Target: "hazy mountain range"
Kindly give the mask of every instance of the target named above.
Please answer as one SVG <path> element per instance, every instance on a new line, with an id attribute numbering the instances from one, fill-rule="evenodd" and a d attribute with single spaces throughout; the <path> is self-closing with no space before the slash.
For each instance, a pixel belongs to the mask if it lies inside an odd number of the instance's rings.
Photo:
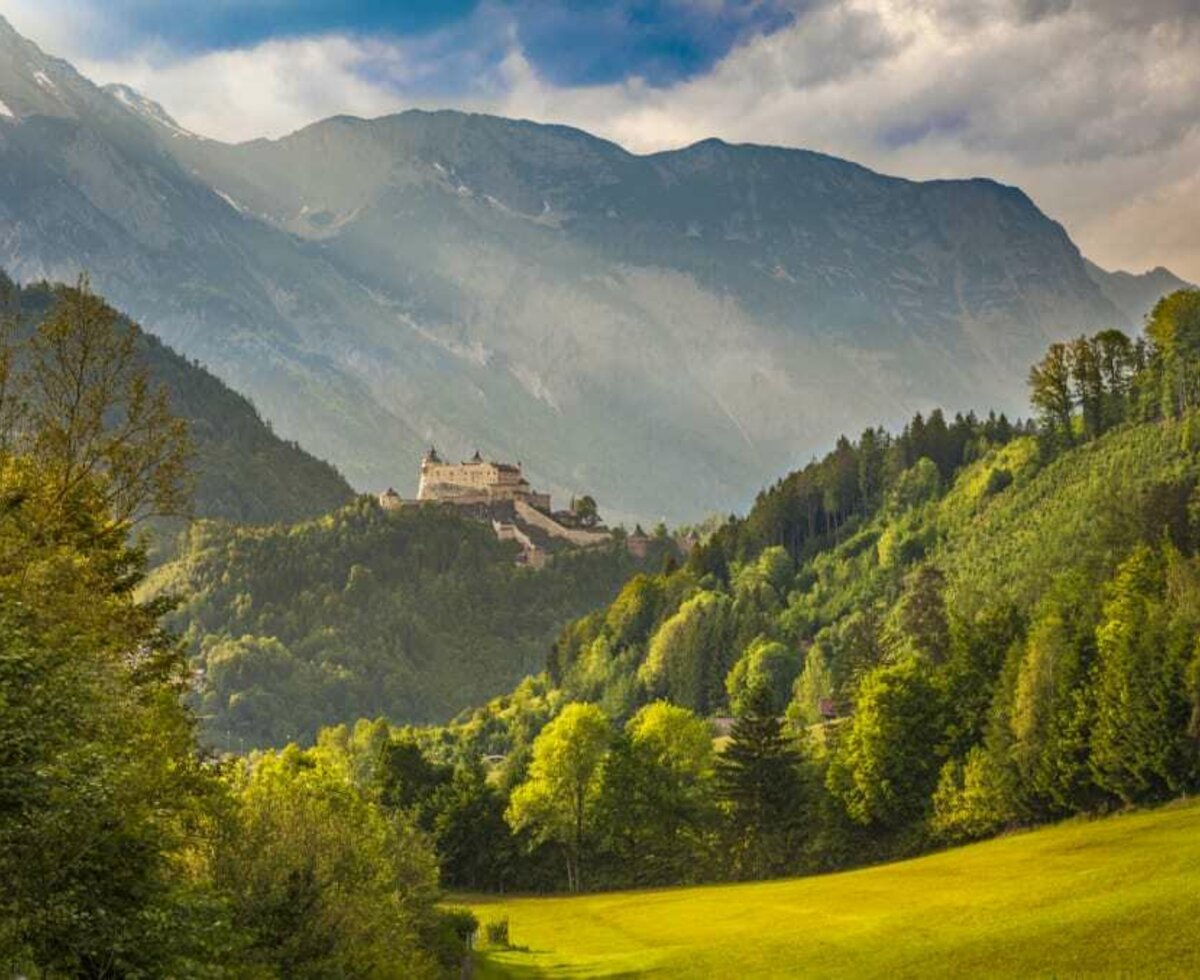
<path id="1" fill-rule="evenodd" d="M 185 132 L 161 107 L 123 86 L 97 87 L 0 23 L 0 263 L 21 280 L 90 274 L 96 287 L 154 332 L 250 396 L 279 433 L 336 464 L 360 489 L 414 489 L 418 452 L 429 441 L 451 456 L 472 451 L 523 461 L 534 481 L 560 496 L 585 489 L 615 516 L 688 518 L 745 502 L 761 484 L 846 432 L 934 405 L 1021 410 L 1027 367 L 1050 339 L 1111 326 L 1134 327 L 1153 300 L 1179 282 L 1164 269 L 1142 277 L 1107 273 L 1086 262 L 1068 236 L 1019 190 L 986 180 L 911 182 L 815 153 L 710 140 L 681 150 L 639 157 L 578 130 L 453 112 L 410 112 L 370 121 L 337 116 L 280 140 L 228 145 Z"/>
<path id="2" fill-rule="evenodd" d="M 333 466 L 306 453 L 299 445 L 279 438 L 247 399 L 200 366 L 184 358 L 150 334 L 139 333 L 140 354 L 153 382 L 169 390 L 172 412 L 188 421 L 195 479 L 192 496 L 192 513 L 195 517 L 254 524 L 292 523 L 323 515 L 353 499 L 354 491 Z M 0 269 L 0 305 L 5 313 L 16 312 L 17 338 L 25 338 L 50 311 L 58 297 L 55 289 L 37 284 L 19 290 Z M 175 530 L 173 525 L 160 525 L 161 531 Z"/>

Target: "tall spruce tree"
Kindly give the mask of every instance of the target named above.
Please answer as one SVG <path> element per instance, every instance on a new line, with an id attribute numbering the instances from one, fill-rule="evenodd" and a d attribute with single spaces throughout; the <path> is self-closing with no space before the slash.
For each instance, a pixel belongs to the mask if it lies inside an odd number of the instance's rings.
<path id="1" fill-rule="evenodd" d="M 731 872 L 737 877 L 759 878 L 781 873 L 792 863 L 802 823 L 803 796 L 799 769 L 801 757 L 784 733 L 783 721 L 773 712 L 769 690 L 760 689 L 747 699 L 733 725 L 730 741 L 717 761 L 718 792 L 729 820 Z"/>

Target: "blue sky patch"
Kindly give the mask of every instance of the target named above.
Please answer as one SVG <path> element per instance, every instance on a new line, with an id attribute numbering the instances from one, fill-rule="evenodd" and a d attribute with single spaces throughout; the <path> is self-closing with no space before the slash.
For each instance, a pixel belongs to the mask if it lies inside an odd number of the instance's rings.
<path id="1" fill-rule="evenodd" d="M 554 84 L 574 86 L 614 83 L 636 76 L 657 87 L 703 74 L 735 46 L 753 35 L 773 32 L 793 21 L 795 0 L 623 0 L 391 0 L 211 0 L 205 3 L 153 0 L 106 0 L 103 10 L 115 29 L 93 40 L 95 55 L 111 57 L 153 42 L 190 54 L 251 46 L 270 40 L 337 34 L 403 41 L 439 35 L 438 53 L 447 64 L 436 75 L 453 78 L 457 60 L 465 70 L 493 60 L 506 39 L 479 29 L 479 23 L 511 25 L 525 55 L 539 73 Z"/>

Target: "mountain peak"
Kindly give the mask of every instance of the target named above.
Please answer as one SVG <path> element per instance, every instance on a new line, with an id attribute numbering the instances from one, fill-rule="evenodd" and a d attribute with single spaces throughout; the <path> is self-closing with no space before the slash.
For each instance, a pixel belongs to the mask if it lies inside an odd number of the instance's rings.
<path id="1" fill-rule="evenodd" d="M 126 108 L 147 120 L 170 131 L 172 135 L 197 138 L 195 134 L 180 126 L 161 104 L 147 97 L 130 86 L 122 83 L 113 83 L 103 87 L 103 91 L 118 101 Z"/>

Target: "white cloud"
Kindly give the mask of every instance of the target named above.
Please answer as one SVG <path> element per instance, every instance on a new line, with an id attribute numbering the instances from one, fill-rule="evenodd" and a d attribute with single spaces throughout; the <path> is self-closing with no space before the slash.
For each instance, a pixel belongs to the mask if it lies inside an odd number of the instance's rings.
<path id="1" fill-rule="evenodd" d="M 829 0 L 798 15 L 794 25 L 736 48 L 707 75 L 660 90 L 634 79 L 608 86 L 561 89 L 542 80 L 517 46 L 497 7 L 483 7 L 469 33 L 476 48 L 465 51 L 443 36 L 408 44 L 385 44 L 335 37 L 269 42 L 250 49 L 186 57 L 151 49 L 108 63 L 79 57 L 54 8 L 65 0 L 4 3 L 16 25 L 99 81 L 125 81 L 161 102 L 186 127 L 225 139 L 275 136 L 339 111 L 370 117 L 410 106 L 444 104 L 581 126 L 641 152 L 669 148 L 715 135 L 728 140 L 796 145 L 848 157 L 881 170 L 917 178 L 985 175 L 1022 186 L 1101 264 L 1139 269 L 1162 263 L 1200 282 L 1200 17 L 1195 0 L 1088 0 Z M 457 71 L 458 97 L 427 96 Z M 481 48 L 507 50 L 499 67 Z"/>
<path id="2" fill-rule="evenodd" d="M 372 117 L 402 108 L 403 101 L 393 88 L 365 79 L 359 72 L 364 66 L 390 60 L 392 53 L 384 48 L 373 50 L 363 44 L 340 37 L 267 42 L 250 49 L 220 51 L 173 61 L 163 58 L 161 52 L 144 51 L 127 60 L 104 62 L 80 59 L 76 67 L 99 83 L 122 81 L 161 103 L 183 126 L 201 134 L 232 141 L 284 135 L 318 119 L 341 113 Z"/>

